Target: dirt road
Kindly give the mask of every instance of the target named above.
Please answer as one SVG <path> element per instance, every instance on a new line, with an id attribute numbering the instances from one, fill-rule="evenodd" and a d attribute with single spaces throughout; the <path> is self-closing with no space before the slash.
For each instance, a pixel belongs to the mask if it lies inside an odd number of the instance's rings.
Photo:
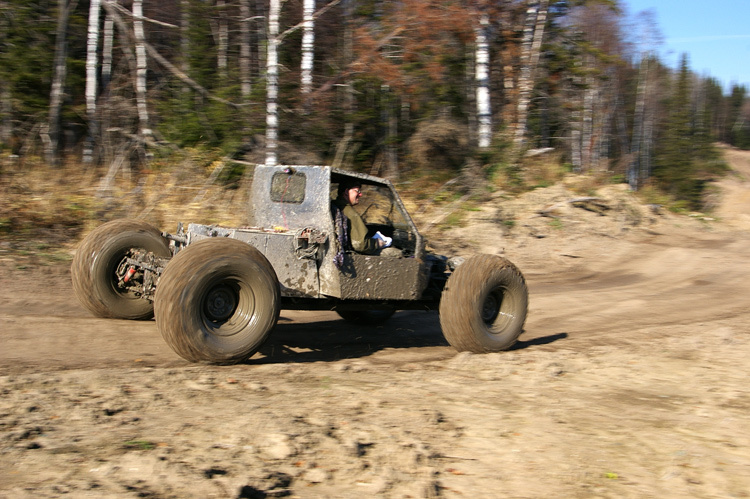
<path id="1" fill-rule="evenodd" d="M 644 497 L 750 497 L 750 391 L 748 387 L 750 347 L 750 153 L 726 151 L 737 173 L 722 182 L 718 220 L 658 214 L 626 230 L 613 217 L 563 218 L 541 238 L 537 218 L 521 220 L 511 236 L 490 228 L 490 206 L 469 225 L 474 235 L 463 251 L 498 247 L 523 270 L 529 283 L 531 306 L 525 332 L 513 351 L 487 355 L 456 354 L 443 339 L 435 313 L 401 312 L 382 327 L 353 329 L 332 313 L 284 312 L 267 346 L 244 366 L 222 367 L 189 364 L 170 352 L 152 322 L 95 320 L 74 301 L 66 268 L 46 267 L 20 270 L 8 259 L 0 267 L 0 497 L 248 497 L 449 497 L 453 498 Z M 444 237 L 471 239 L 460 230 Z"/>

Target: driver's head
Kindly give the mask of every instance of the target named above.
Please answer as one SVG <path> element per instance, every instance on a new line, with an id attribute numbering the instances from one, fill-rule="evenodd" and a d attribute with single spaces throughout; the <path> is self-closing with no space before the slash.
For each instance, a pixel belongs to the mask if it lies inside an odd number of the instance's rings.
<path id="1" fill-rule="evenodd" d="M 337 198 L 343 200 L 348 204 L 353 205 L 357 205 L 362 194 L 361 186 L 362 187 L 361 182 L 355 179 L 346 179 L 339 184 Z"/>

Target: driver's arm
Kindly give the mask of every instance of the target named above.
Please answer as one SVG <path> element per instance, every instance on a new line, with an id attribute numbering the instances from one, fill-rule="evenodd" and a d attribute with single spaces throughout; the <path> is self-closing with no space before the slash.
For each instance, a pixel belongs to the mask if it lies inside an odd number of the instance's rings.
<path id="1" fill-rule="evenodd" d="M 379 249 L 378 241 L 367 237 L 368 233 L 367 227 L 361 217 L 352 206 L 348 205 L 343 208 L 343 214 L 350 220 L 350 239 L 352 247 L 356 252 L 364 254 L 373 254 Z"/>

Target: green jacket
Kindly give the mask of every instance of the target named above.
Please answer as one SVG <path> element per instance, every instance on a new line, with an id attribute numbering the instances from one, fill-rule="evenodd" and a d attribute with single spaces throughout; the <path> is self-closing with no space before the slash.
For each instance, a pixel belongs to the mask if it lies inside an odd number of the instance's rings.
<path id="1" fill-rule="evenodd" d="M 349 220 L 349 237 L 352 248 L 358 253 L 367 254 L 373 254 L 378 250 L 378 245 L 376 240 L 367 237 L 368 233 L 367 227 L 358 212 L 349 204 L 345 200 L 337 199 L 334 202 L 338 208 L 342 210 L 343 215 Z"/>

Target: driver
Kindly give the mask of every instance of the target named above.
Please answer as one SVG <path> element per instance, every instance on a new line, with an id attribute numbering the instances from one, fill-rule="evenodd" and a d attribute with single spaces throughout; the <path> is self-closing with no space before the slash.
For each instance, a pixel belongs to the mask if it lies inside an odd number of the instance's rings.
<path id="1" fill-rule="evenodd" d="M 354 251 L 364 254 L 377 254 L 384 248 L 390 246 L 392 241 L 384 236 L 367 238 L 368 230 L 359 213 L 352 207 L 358 204 L 362 195 L 362 183 L 355 179 L 346 179 L 339 184 L 336 198 L 333 202 L 336 219 L 337 231 L 347 233 L 349 242 Z M 346 225 L 339 228 L 339 224 Z"/>

